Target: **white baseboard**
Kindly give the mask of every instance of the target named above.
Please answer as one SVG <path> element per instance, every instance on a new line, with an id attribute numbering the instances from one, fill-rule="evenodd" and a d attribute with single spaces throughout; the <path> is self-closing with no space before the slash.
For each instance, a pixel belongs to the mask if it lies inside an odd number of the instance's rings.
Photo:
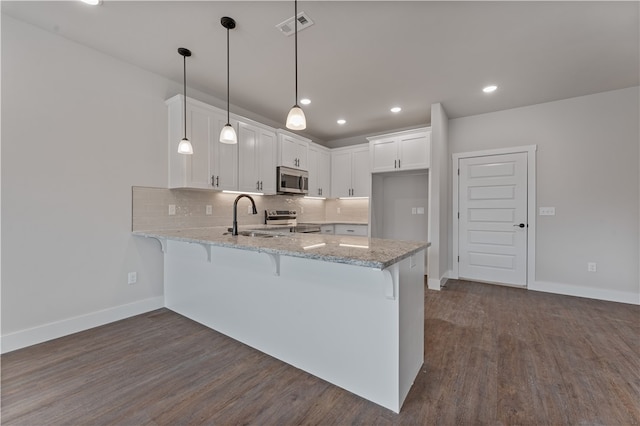
<path id="1" fill-rule="evenodd" d="M 433 290 L 437 290 L 439 291 L 441 286 L 440 281 L 439 279 L 428 278 L 428 289 Z"/>
<path id="2" fill-rule="evenodd" d="M 164 296 L 159 296 L 102 310 L 79 316 L 58 321 L 27 329 L 3 335 L 0 342 L 0 353 L 5 353 L 75 333 L 137 315 L 164 307 Z"/>
<path id="3" fill-rule="evenodd" d="M 448 269 L 445 273 L 439 280 L 437 279 L 433 279 L 429 278 L 428 281 L 428 288 L 432 290 L 439 290 L 446 285 L 447 282 L 450 277 L 452 271 Z"/>
<path id="4" fill-rule="evenodd" d="M 566 284 L 542 281 L 536 281 L 532 284 L 528 285 L 529 290 L 580 297 L 631 304 L 640 305 L 640 293 L 632 292 L 626 292 L 622 291 L 597 288 L 577 286 Z"/>

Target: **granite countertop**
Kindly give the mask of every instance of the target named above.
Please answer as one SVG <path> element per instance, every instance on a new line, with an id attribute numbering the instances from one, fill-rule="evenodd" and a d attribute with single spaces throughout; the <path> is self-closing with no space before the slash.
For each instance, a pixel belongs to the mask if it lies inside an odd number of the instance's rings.
<path id="1" fill-rule="evenodd" d="M 297 257 L 369 267 L 379 269 L 384 269 L 413 254 L 428 247 L 431 243 L 380 239 L 364 237 L 335 235 L 287 233 L 272 233 L 273 237 L 268 238 L 245 236 L 228 236 L 226 227 L 211 227 L 174 230 L 144 231 L 134 231 L 133 234 L 139 236 L 204 244 Z M 254 226 L 240 227 L 240 231 L 246 231 L 260 227 Z"/>

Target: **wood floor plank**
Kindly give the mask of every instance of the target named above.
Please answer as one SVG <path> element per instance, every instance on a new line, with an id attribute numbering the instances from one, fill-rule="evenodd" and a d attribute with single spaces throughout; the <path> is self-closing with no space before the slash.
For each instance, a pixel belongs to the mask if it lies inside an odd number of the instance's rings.
<path id="1" fill-rule="evenodd" d="M 425 291 L 425 361 L 399 415 L 167 310 L 163 309 L 10 353 L 1 356 L 1 420 L 3 425 L 172 425 L 195 424 L 316 425 L 346 424 L 383 425 L 481 424 L 556 425 L 568 424 L 640 425 L 640 307 L 543 293 L 513 288 L 451 280 L 441 292 Z"/>

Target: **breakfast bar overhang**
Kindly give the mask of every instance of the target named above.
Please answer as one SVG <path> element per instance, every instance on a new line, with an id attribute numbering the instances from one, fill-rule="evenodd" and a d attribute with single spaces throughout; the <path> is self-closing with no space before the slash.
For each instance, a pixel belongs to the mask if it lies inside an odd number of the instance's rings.
<path id="1" fill-rule="evenodd" d="M 396 412 L 400 409 L 424 361 L 424 255 L 427 244 L 355 237 L 293 235 L 268 238 L 222 235 L 222 232 L 184 231 L 135 234 L 160 239 L 164 252 L 165 307 L 276 358 Z"/>

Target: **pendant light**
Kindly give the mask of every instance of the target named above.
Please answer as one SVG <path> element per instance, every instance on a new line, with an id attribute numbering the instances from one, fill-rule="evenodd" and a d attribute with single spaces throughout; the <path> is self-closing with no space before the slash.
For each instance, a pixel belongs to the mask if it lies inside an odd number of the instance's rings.
<path id="1" fill-rule="evenodd" d="M 298 83 L 297 60 L 297 40 L 298 36 L 297 25 L 298 21 L 297 14 L 297 0 L 294 0 L 294 27 L 295 49 L 295 101 L 294 105 L 289 112 L 286 123 L 286 128 L 293 130 L 304 130 L 306 127 L 306 119 L 303 111 L 298 104 Z"/>
<path id="2" fill-rule="evenodd" d="M 222 128 L 219 139 L 221 143 L 230 144 L 237 144 L 237 136 L 234 128 L 230 123 L 229 100 L 229 39 L 229 30 L 236 28 L 236 23 L 234 19 L 229 17 L 221 17 L 221 25 L 227 29 L 227 121 L 226 125 Z"/>
<path id="3" fill-rule="evenodd" d="M 186 58 L 191 56 L 191 52 L 189 49 L 180 47 L 182 48 L 178 48 L 178 53 L 183 56 L 184 62 L 183 74 L 184 88 L 184 137 L 180 142 L 178 148 L 178 153 L 188 155 L 193 154 L 193 148 L 187 136 L 187 120 L 186 105 L 187 101 L 186 92 Z"/>

